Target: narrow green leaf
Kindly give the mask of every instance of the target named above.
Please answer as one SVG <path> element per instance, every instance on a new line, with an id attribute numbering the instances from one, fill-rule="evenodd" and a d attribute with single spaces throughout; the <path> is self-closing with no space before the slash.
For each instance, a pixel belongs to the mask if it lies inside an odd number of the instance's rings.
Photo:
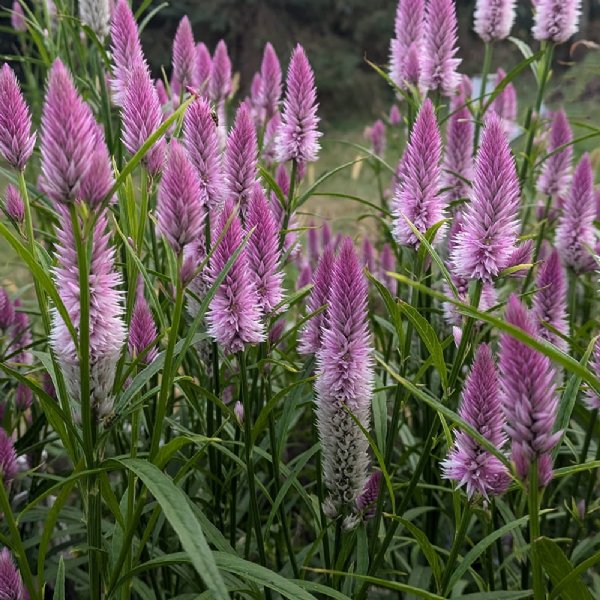
<path id="1" fill-rule="evenodd" d="M 580 563 L 567 574 L 558 582 L 550 593 L 549 600 L 561 598 L 562 590 L 569 587 L 578 577 L 600 561 L 600 551 L 599 551 Z"/>
<path id="2" fill-rule="evenodd" d="M 64 562 L 62 554 L 59 559 L 59 563 L 57 572 L 55 585 L 53 597 L 54 600 L 65 600 L 65 569 Z"/>

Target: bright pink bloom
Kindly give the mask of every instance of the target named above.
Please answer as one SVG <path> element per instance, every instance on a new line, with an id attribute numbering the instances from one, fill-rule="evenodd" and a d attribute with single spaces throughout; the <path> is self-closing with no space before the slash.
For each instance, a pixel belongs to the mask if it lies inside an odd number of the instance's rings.
<path id="1" fill-rule="evenodd" d="M 79 199 L 88 203 L 88 205 L 95 209 L 99 206 L 102 201 L 109 193 L 114 183 L 114 179 L 111 159 L 104 138 L 104 134 L 102 129 L 98 123 L 94 122 L 94 146 L 89 161 L 89 167 L 83 176 L 80 183 Z"/>
<path id="2" fill-rule="evenodd" d="M 505 39 L 509 36 L 515 19 L 515 0 L 477 0 L 476 5 L 474 19 L 474 30 L 480 36 L 483 41 L 487 43 Z"/>
<path id="3" fill-rule="evenodd" d="M 558 44 L 564 43 L 577 33 L 581 11 L 581 0 L 539 0 L 536 5 L 532 35 L 537 40 L 548 40 Z"/>
<path id="4" fill-rule="evenodd" d="M 16 567 L 8 548 L 3 548 L 0 554 L 0 598 L 3 600 L 29 600 L 29 596 L 26 591 L 20 574 Z"/>
<path id="5" fill-rule="evenodd" d="M 590 410 L 600 410 L 600 397 L 596 391 L 591 388 L 587 388 L 585 394 L 584 399 L 586 404 Z M 594 349 L 589 361 L 589 367 L 597 377 L 600 372 L 600 337 L 595 344 Z"/>
<path id="6" fill-rule="evenodd" d="M 204 43 L 198 43 L 196 47 L 196 73 L 195 77 L 199 90 L 203 97 L 208 98 L 208 89 L 212 65 L 212 58 L 208 49 Z"/>
<path id="7" fill-rule="evenodd" d="M 155 322 L 151 311 L 144 294 L 143 278 L 139 277 L 136 299 L 131 318 L 128 345 L 131 356 L 135 358 L 151 345 L 157 341 L 158 334 Z M 141 361 L 144 364 L 150 364 L 156 358 L 158 351 L 153 345 L 145 354 Z"/>
<path id="8" fill-rule="evenodd" d="M 16 452 L 12 441 L 4 429 L 0 427 L 0 477 L 2 485 L 7 486 L 15 477 L 18 471 Z"/>
<path id="9" fill-rule="evenodd" d="M 19 192 L 12 184 L 8 184 L 5 193 L 5 209 L 9 217 L 18 223 L 22 223 L 24 221 L 25 213 L 25 209 L 23 201 Z"/>
<path id="10" fill-rule="evenodd" d="M 231 62 L 228 55 L 227 47 L 224 41 L 220 40 L 216 47 L 213 58 L 212 63 L 209 85 L 209 92 L 211 100 L 216 103 L 221 103 L 230 95 L 232 83 L 232 69 Z"/>
<path id="11" fill-rule="evenodd" d="M 416 51 L 422 44 L 423 36 L 425 5 L 424 0 L 399 0 L 397 7 L 395 19 L 395 35 L 390 44 L 390 76 L 396 85 L 402 89 L 406 89 L 406 82 L 414 84 L 414 64 L 408 68 L 407 62 L 412 61 L 416 58 L 416 69 L 419 70 L 419 52 L 413 52 L 409 57 L 409 50 L 412 46 Z"/>
<path id="12" fill-rule="evenodd" d="M 362 516 L 364 520 L 368 520 L 374 517 L 376 512 L 378 498 L 380 493 L 383 476 L 382 472 L 376 469 L 370 476 L 362 493 L 356 499 L 356 508 Z"/>
<path id="13" fill-rule="evenodd" d="M 197 61 L 198 57 L 194 38 L 190 21 L 188 17 L 184 15 L 179 24 L 175 36 L 173 44 L 173 54 L 172 61 L 173 77 L 175 84 L 175 93 L 185 92 L 188 86 L 194 87 L 199 84 L 196 78 L 198 65 Z"/>
<path id="14" fill-rule="evenodd" d="M 268 42 L 265 46 L 261 67 L 261 78 L 260 105 L 268 122 L 278 110 L 278 107 L 282 91 L 282 75 L 280 63 L 276 53 L 272 45 Z"/>
<path id="15" fill-rule="evenodd" d="M 382 247 L 379 258 L 381 271 L 379 277 L 380 279 L 388 290 L 394 297 L 397 287 L 397 283 L 394 278 L 387 274 L 389 272 L 396 272 L 396 257 L 390 245 L 386 243 Z"/>
<path id="16" fill-rule="evenodd" d="M 565 111 L 561 108 L 554 114 L 548 147 L 548 155 L 543 164 L 542 171 L 537 183 L 537 188 L 539 192 L 547 196 L 552 196 L 554 200 L 567 194 L 571 178 L 573 148 L 572 144 L 573 134 Z"/>
<path id="17" fill-rule="evenodd" d="M 263 138 L 262 158 L 266 166 L 270 167 L 277 163 L 276 147 L 278 132 L 281 122 L 281 117 L 279 112 L 278 112 L 267 122 Z"/>
<path id="18" fill-rule="evenodd" d="M 510 82 L 498 95 L 493 102 L 490 109 L 494 111 L 505 121 L 505 129 L 508 135 L 514 129 L 517 118 L 518 108 L 516 87 Z M 506 76 L 506 72 L 501 68 L 499 68 L 494 83 L 494 87 L 499 86 L 502 81 Z"/>
<path id="19" fill-rule="evenodd" d="M 370 142 L 373 153 L 379 156 L 383 156 L 385 154 L 386 144 L 386 133 L 385 126 L 382 120 L 378 118 L 370 129 L 368 138 Z"/>
<path id="20" fill-rule="evenodd" d="M 397 126 L 401 125 L 402 121 L 400 110 L 396 104 L 393 104 L 390 109 L 389 118 L 390 125 Z"/>

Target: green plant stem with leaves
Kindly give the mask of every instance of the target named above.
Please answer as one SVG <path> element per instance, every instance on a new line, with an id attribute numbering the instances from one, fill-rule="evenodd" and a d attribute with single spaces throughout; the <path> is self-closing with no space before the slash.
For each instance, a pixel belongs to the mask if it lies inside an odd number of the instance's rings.
<path id="1" fill-rule="evenodd" d="M 293 159 L 290 180 L 290 185 L 286 204 L 284 212 L 284 218 L 280 236 L 280 253 L 285 249 L 285 240 L 290 219 L 292 213 L 294 208 L 294 200 L 296 188 L 297 170 L 297 161 Z"/>
<path id="2" fill-rule="evenodd" d="M 449 556 L 446 563 L 441 582 L 441 587 L 442 593 L 445 597 L 450 591 L 448 587 L 449 582 L 454 570 L 455 565 L 461 548 L 465 540 L 471 518 L 472 512 L 469 502 L 467 502 L 464 507 L 458 527 L 456 530 Z"/>

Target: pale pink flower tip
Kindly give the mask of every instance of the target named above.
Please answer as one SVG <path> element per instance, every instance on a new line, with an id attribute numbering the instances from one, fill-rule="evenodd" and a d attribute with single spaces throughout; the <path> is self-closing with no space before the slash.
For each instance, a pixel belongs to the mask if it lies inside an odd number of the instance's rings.
<path id="1" fill-rule="evenodd" d="M 476 5 L 474 19 L 474 30 L 481 38 L 485 43 L 506 39 L 509 35 L 515 19 L 515 0 L 477 0 Z"/>
<path id="2" fill-rule="evenodd" d="M 176 83 L 176 93 L 184 92 L 188 86 L 194 86 L 198 85 L 197 77 L 198 56 L 192 30 L 191 24 L 188 17 L 184 15 L 179 24 L 175 36 L 173 46 L 173 76 Z"/>
<path id="3" fill-rule="evenodd" d="M 152 313 L 144 294 L 144 287 L 142 279 L 140 275 L 136 297 L 136 299 L 131 318 L 128 343 L 129 347 L 129 351 L 132 356 L 136 357 L 157 340 L 158 334 Z M 141 361 L 144 364 L 149 364 L 155 359 L 158 353 L 157 347 L 153 346 L 146 352 Z"/>
<path id="4" fill-rule="evenodd" d="M 19 0 L 13 0 L 12 6 L 11 19 L 11 25 L 14 30 L 18 32 L 23 32 L 27 31 L 27 24 L 24 13 L 23 9 Z"/>
<path id="5" fill-rule="evenodd" d="M 534 25 L 532 31 L 533 37 L 537 40 L 547 40 L 559 44 L 566 42 L 578 31 L 579 19 L 581 12 L 581 0 L 539 0 L 536 5 L 534 20 Z"/>
<path id="6" fill-rule="evenodd" d="M 25 207 L 19 191 L 11 184 L 9 184 L 6 189 L 5 196 L 5 209 L 8 215 L 18 223 L 22 223 L 24 221 L 25 213 Z"/>

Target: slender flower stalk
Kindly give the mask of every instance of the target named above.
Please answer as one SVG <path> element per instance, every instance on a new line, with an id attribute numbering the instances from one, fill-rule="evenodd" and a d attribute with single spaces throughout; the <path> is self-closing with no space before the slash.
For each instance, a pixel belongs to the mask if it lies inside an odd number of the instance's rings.
<path id="1" fill-rule="evenodd" d="M 505 39 L 509 36 L 516 16 L 515 9 L 515 0 L 477 0 L 475 9 L 474 20 L 474 30 L 484 42 L 488 43 Z"/>
<path id="2" fill-rule="evenodd" d="M 110 0 L 79 0 L 79 13 L 81 22 L 92 30 L 101 42 L 108 35 L 110 27 Z"/>
<path id="3" fill-rule="evenodd" d="M 8 184 L 6 189 L 4 207 L 9 217 L 19 224 L 23 223 L 25 216 L 25 206 L 18 190 L 12 184 Z"/>
<path id="4" fill-rule="evenodd" d="M 32 125 L 31 114 L 22 94 L 17 78 L 13 70 L 5 63 L 0 70 L 0 156 L 14 168 L 20 171 L 23 170 L 33 151 L 35 143 L 35 134 L 31 133 Z"/>
<path id="5" fill-rule="evenodd" d="M 198 58 L 195 41 L 193 35 L 191 24 L 188 17 L 184 15 L 179 24 L 175 36 L 173 44 L 173 54 L 172 61 L 174 92 L 177 94 L 183 94 L 188 86 L 195 87 L 198 85 L 197 75 L 198 63 Z"/>
<path id="6" fill-rule="evenodd" d="M 370 408 L 373 380 L 373 368 L 371 360 L 371 346 L 367 322 L 367 310 L 368 288 L 351 240 L 347 237 L 342 243 L 339 255 L 334 263 L 329 298 L 328 324 L 323 333 L 322 343 L 317 353 L 316 410 L 317 427 L 322 448 L 323 479 L 329 494 L 324 503 L 323 510 L 330 519 L 345 516 L 345 527 L 351 527 L 356 517 L 356 501 L 365 489 L 368 479 L 368 440 L 350 414 L 368 431 L 370 424 Z"/>
<path id="7" fill-rule="evenodd" d="M 427 98 L 419 113 L 401 162 L 400 173 L 400 183 L 396 191 L 393 202 L 393 211 L 394 217 L 393 234 L 399 244 L 418 248 L 421 243 L 407 222 L 406 218 L 423 234 L 433 225 L 444 218 L 445 200 L 441 192 L 441 171 L 442 145 L 440 133 L 432 102 Z"/>
<path id="8" fill-rule="evenodd" d="M 532 34 L 536 40 L 553 42 L 557 44 L 561 44 L 569 40 L 578 31 L 579 19 L 581 12 L 581 0 L 540 0 L 536 4 Z"/>

